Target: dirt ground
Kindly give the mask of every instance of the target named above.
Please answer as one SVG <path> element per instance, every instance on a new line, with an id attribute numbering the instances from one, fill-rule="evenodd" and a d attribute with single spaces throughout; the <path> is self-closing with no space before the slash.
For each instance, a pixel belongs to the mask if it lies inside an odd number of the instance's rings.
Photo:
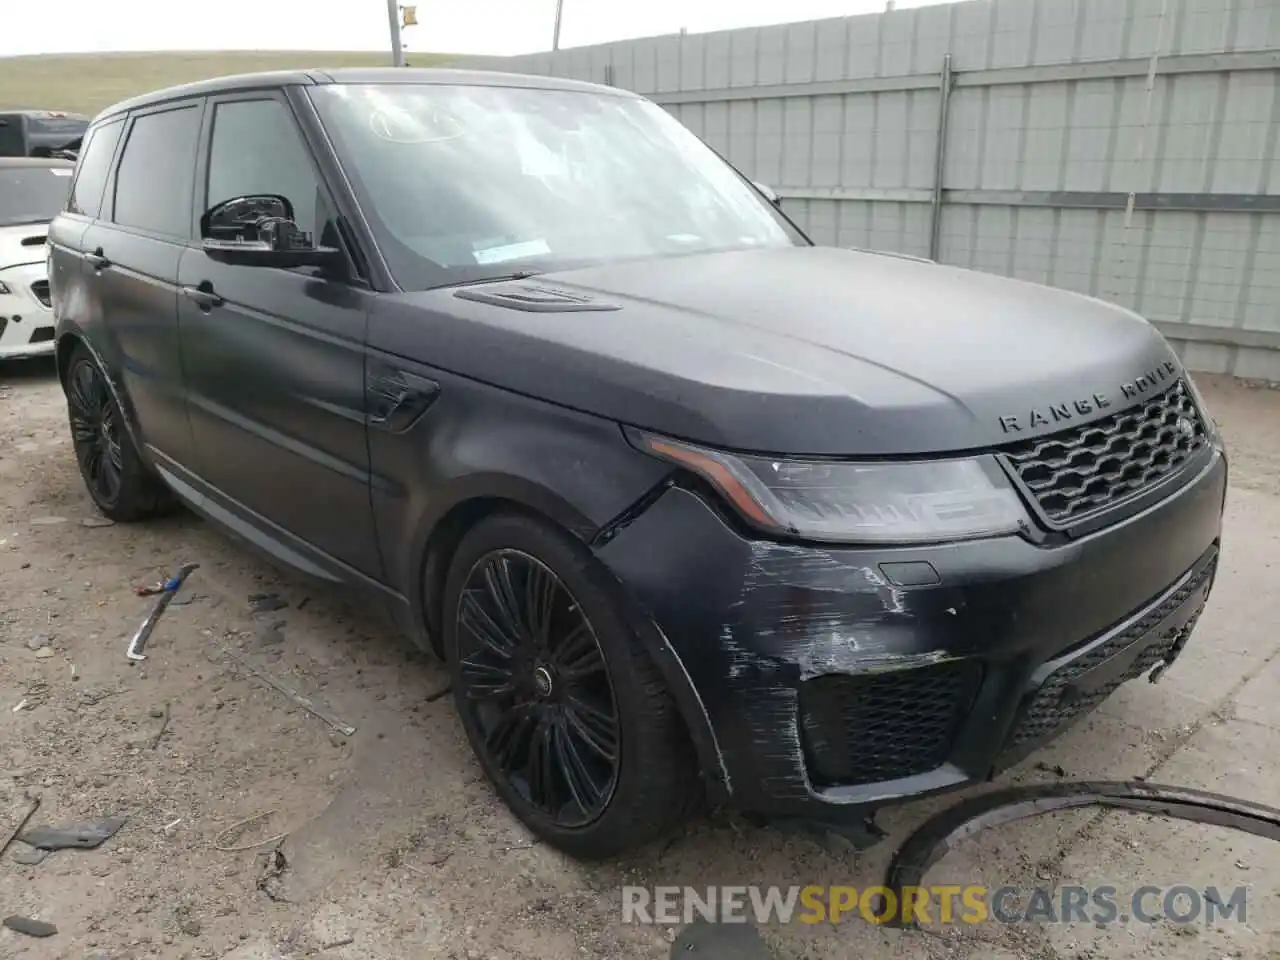
<path id="1" fill-rule="evenodd" d="M 192 515 L 136 527 L 98 525 L 70 453 L 63 398 L 48 363 L 0 366 L 0 837 L 17 822 L 31 793 L 43 799 L 32 825 L 55 825 L 127 814 L 125 826 L 97 850 L 58 851 L 36 866 L 13 859 L 31 848 L 15 843 L 0 863 L 0 912 L 50 921 L 58 932 L 43 940 L 0 928 L 0 957 L 117 960 L 146 957 L 515 960 L 652 960 L 676 955 L 751 960 L 744 948 L 683 950 L 678 928 L 621 924 L 621 884 L 876 884 L 898 842 L 954 796 L 896 808 L 881 817 L 890 839 L 858 857 L 722 815 L 698 821 L 674 842 L 611 865 L 583 867 L 532 841 L 490 792 L 460 733 L 440 669 L 414 652 L 368 609 L 273 567 Z M 1234 455 L 1223 566 L 1212 602 L 1188 651 L 1159 685 L 1131 683 L 1087 721 L 1002 780 L 1141 777 L 1276 804 L 1280 795 L 1280 393 L 1207 376 L 1201 383 Z M 760 931 L 771 955 L 783 960 L 891 957 L 1068 960 L 1105 957 L 1280 958 L 1280 845 L 1217 829 L 1124 814 L 1077 813 L 990 831 L 949 855 L 929 876 L 931 882 L 1041 885 L 1249 887 L 1245 922 L 949 926 L 904 933 L 864 923 L 772 926 Z M 133 590 L 168 576 L 185 560 L 201 564 L 153 634 L 145 664 L 129 665 L 124 646 L 152 603 Z M 357 731 L 346 737 L 249 674 L 252 668 L 321 701 Z M 288 606 L 254 613 L 253 594 L 277 594 Z M 281 835 L 279 844 L 227 850 Z"/>

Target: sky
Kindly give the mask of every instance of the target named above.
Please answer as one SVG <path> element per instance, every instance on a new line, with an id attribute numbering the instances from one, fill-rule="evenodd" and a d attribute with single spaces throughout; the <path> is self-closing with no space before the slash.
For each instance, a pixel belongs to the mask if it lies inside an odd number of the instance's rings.
<path id="1" fill-rule="evenodd" d="M 27 54 L 115 51 L 275 49 L 284 50 L 382 50 L 390 46 L 386 0 L 51 0 L 0 0 L 0 57 Z M 886 0 L 563 0 L 561 47 L 677 32 L 682 28 L 696 32 L 884 11 Z M 557 0 L 416 0 L 419 25 L 407 28 L 402 35 L 407 51 L 505 55 L 550 49 Z M 898 9 L 926 5 L 940 0 L 896 0 Z"/>

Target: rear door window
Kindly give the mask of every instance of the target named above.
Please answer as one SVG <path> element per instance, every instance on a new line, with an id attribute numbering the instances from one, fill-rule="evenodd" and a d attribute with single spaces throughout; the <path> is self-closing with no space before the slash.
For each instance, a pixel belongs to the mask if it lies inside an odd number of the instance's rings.
<path id="1" fill-rule="evenodd" d="M 104 189 L 108 176 L 112 159 L 125 122 L 121 118 L 97 127 L 90 133 L 88 143 L 81 154 L 77 173 L 67 208 L 71 212 L 95 218 L 100 214 Z"/>
<path id="2" fill-rule="evenodd" d="M 198 104 L 136 116 L 127 138 L 116 174 L 113 219 L 117 224 L 151 233 L 182 239 L 190 237 L 193 183 L 201 116 Z"/>

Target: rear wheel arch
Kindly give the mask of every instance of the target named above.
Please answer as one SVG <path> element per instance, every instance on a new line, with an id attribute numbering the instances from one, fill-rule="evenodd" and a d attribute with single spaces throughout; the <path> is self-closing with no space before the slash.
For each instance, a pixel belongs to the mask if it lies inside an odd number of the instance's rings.
<path id="1" fill-rule="evenodd" d="M 55 350 L 55 364 L 60 383 L 65 389 L 66 383 L 66 377 L 72 354 L 77 346 L 83 342 L 83 338 L 77 333 L 69 332 L 61 335 L 57 342 Z"/>

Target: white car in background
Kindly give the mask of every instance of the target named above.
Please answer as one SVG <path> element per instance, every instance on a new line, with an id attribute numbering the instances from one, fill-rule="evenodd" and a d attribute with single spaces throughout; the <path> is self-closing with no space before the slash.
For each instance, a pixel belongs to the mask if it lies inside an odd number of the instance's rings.
<path id="1" fill-rule="evenodd" d="M 0 157 L 0 359 L 51 354 L 54 350 L 54 319 L 51 307 L 47 269 L 47 227 L 66 204 L 75 164 L 63 159 Z"/>

